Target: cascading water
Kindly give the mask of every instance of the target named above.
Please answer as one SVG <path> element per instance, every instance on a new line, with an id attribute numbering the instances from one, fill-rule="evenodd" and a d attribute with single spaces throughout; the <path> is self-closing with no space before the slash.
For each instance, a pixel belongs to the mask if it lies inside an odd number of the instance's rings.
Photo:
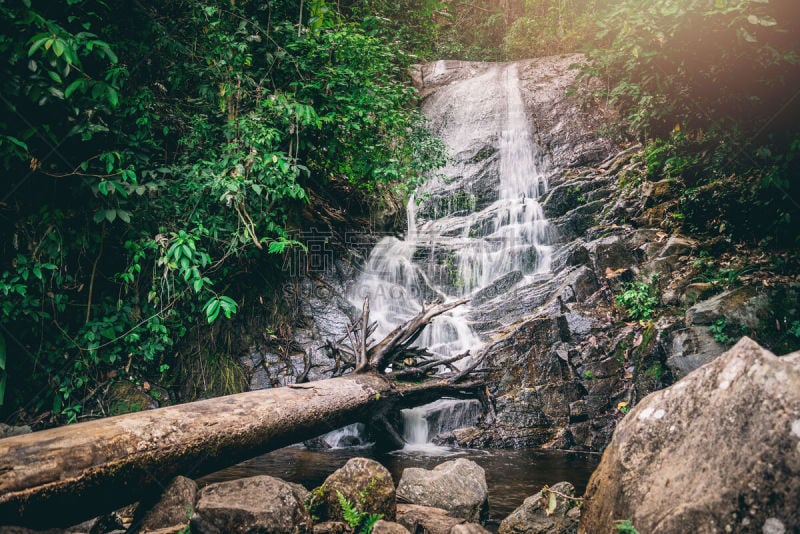
<path id="1" fill-rule="evenodd" d="M 406 450 L 430 450 L 428 446 L 433 438 L 438 435 L 475 424 L 481 413 L 481 404 L 476 400 L 468 400 L 442 399 L 427 405 L 401 411 L 403 418 L 403 436 L 407 443 Z"/>
<path id="2" fill-rule="evenodd" d="M 361 423 L 355 423 L 332 431 L 324 435 L 320 438 L 325 445 L 333 449 L 359 446 L 363 446 L 367 444 L 366 437 L 366 426 Z"/>
<path id="3" fill-rule="evenodd" d="M 544 167 L 544 152 L 533 142 L 519 86 L 518 65 L 514 63 L 493 65 L 481 74 L 448 85 L 428 98 L 424 108 L 434 130 L 448 147 L 453 160 L 436 176 L 431 178 L 408 202 L 408 228 L 405 238 L 385 237 L 374 248 L 361 275 L 351 289 L 348 299 L 359 308 L 365 296 L 370 298 L 371 319 L 379 323 L 374 337 L 379 340 L 397 326 L 419 312 L 423 303 L 435 300 L 446 302 L 467 295 L 476 295 L 507 275 L 518 272 L 517 282 L 522 284 L 529 275 L 550 271 L 552 247 L 548 242 L 548 225 L 538 199 L 547 189 Z M 483 343 L 466 319 L 471 309 L 467 304 L 437 318 L 423 331 L 416 344 L 441 357 L 453 356 L 469 349 L 475 354 Z M 447 72 L 446 62 L 438 62 L 429 70 L 428 81 Z M 430 419 L 432 410 L 406 411 L 407 418 L 425 412 Z M 411 442 L 421 439 L 417 434 L 404 436 Z M 420 426 L 406 419 L 406 429 Z"/>

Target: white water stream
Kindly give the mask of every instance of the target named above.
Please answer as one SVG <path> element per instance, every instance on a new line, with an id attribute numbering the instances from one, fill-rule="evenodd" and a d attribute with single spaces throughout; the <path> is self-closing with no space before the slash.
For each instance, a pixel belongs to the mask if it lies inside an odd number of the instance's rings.
<path id="1" fill-rule="evenodd" d="M 359 309 L 366 295 L 370 300 L 370 319 L 379 323 L 373 339 L 381 339 L 395 327 L 418 313 L 423 303 L 436 299 L 446 302 L 468 295 L 474 295 L 509 273 L 519 271 L 523 280 L 530 275 L 550 271 L 552 247 L 548 242 L 548 225 L 538 199 L 548 188 L 542 167 L 542 151 L 533 140 L 519 86 L 518 65 L 513 63 L 494 65 L 480 75 L 447 85 L 431 96 L 423 107 L 434 129 L 447 145 L 453 161 L 417 192 L 417 197 L 427 199 L 439 195 L 444 211 L 422 219 L 415 196 L 408 201 L 408 228 L 404 239 L 385 237 L 374 248 L 362 273 L 347 297 Z M 435 319 L 423 332 L 415 344 L 441 357 L 456 355 L 468 349 L 477 354 L 483 343 L 466 319 L 471 307 L 465 305 Z M 437 413 L 443 410 L 458 420 L 441 426 L 441 430 L 452 430 L 463 418 L 455 415 L 454 401 L 438 401 L 445 404 L 404 411 L 407 442 L 418 445 L 433 436 L 427 429 L 432 418 L 443 419 Z M 478 155 L 488 144 L 498 159 L 493 176 L 493 194 L 476 209 L 479 203 L 473 200 L 470 206 L 452 206 L 454 197 L 476 199 L 475 193 L 466 186 L 486 170 Z M 446 72 L 444 61 L 433 67 L 428 79 Z M 444 195 L 449 183 L 461 188 Z M 428 421 L 424 426 L 420 417 Z"/>

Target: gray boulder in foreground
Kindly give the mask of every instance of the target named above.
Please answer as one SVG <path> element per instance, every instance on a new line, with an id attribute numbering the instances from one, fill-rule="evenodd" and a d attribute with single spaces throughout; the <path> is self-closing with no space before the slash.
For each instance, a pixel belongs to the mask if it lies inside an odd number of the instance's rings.
<path id="1" fill-rule="evenodd" d="M 200 491 L 195 513 L 191 520 L 191 532 L 197 534 L 219 534 L 235 532 L 249 533 L 300 534 L 311 531 L 311 519 L 304 505 L 303 496 L 297 486 L 267 475 L 253 477 L 211 484 Z"/>
<path id="2" fill-rule="evenodd" d="M 375 460 L 357 457 L 351 459 L 342 467 L 329 475 L 321 487 L 314 491 L 312 506 L 314 514 L 325 520 L 344 521 L 344 512 L 338 498 L 339 493 L 360 512 L 371 514 L 380 514 L 383 520 L 390 522 L 396 518 L 396 503 L 395 488 L 390 472 Z"/>
<path id="3" fill-rule="evenodd" d="M 171 532 L 178 532 L 188 525 L 190 519 L 194 512 L 198 490 L 197 484 L 192 480 L 182 476 L 178 476 L 166 487 L 158 503 L 151 509 L 146 514 L 139 531 L 140 534 L 167 534 Z"/>
<path id="4" fill-rule="evenodd" d="M 419 468 L 408 468 L 404 470 L 397 488 L 397 499 L 408 503 L 447 510 L 449 515 L 472 522 L 478 521 L 485 516 L 488 506 L 488 489 L 483 468 L 476 463 L 466 459 L 461 458 L 443 463 L 430 470 Z"/>
<path id="5" fill-rule="evenodd" d="M 639 532 L 651 534 L 682 532 L 702 533 L 723 532 L 781 534 L 800 531 L 800 351 L 778 358 L 747 337 L 715 360 L 691 373 L 670 387 L 647 396 L 618 424 L 612 440 L 588 485 L 579 532 L 594 533 L 614 532 L 615 521 L 629 519 Z"/>
<path id="6" fill-rule="evenodd" d="M 547 488 L 528 498 L 499 525 L 498 534 L 574 534 L 577 530 L 579 513 L 578 500 L 574 499 L 575 495 L 575 488 L 570 482 L 559 482 L 551 487 Z M 552 508 L 551 503 L 555 504 Z"/>

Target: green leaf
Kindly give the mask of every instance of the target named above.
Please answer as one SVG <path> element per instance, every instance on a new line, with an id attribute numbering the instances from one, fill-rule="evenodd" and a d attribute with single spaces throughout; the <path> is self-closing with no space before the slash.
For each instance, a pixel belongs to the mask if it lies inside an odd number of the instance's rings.
<path id="1" fill-rule="evenodd" d="M 337 498 L 342 510 L 345 521 L 349 524 L 351 528 L 356 528 L 361 523 L 362 515 L 350 501 L 337 489 Z"/>
<path id="2" fill-rule="evenodd" d="M 27 144 L 13 136 L 5 136 L 5 139 L 15 145 L 27 151 L 29 149 L 28 148 Z"/>
<path id="3" fill-rule="evenodd" d="M 50 78 L 54 81 L 59 84 L 63 83 L 62 79 L 58 73 L 54 71 L 48 71 L 48 74 Z"/>
<path id="4" fill-rule="evenodd" d="M 105 217 L 109 222 L 113 222 L 117 217 L 117 211 L 114 209 L 110 209 L 105 211 Z"/>
<path id="5" fill-rule="evenodd" d="M 288 244 L 284 241 L 274 241 L 269 243 L 268 248 L 268 252 L 274 254 L 282 253 L 285 249 Z"/>
<path id="6" fill-rule="evenodd" d="M 69 84 L 65 90 L 64 94 L 65 98 L 69 98 L 75 91 L 84 86 L 86 82 L 82 79 L 78 79 Z"/>
<path id="7" fill-rule="evenodd" d="M 219 314 L 220 310 L 220 302 L 217 297 L 213 297 L 205 304 L 205 311 L 208 323 L 210 324 L 214 322 L 217 318 Z"/>
<path id="8" fill-rule="evenodd" d="M 4 336 L 0 331 L 0 371 L 5 371 L 6 367 L 7 356 L 6 347 L 6 341 Z"/>
<path id="9" fill-rule="evenodd" d="M 35 52 L 49 41 L 49 37 L 45 36 L 35 41 L 31 46 L 28 51 L 28 57 L 31 57 Z M 43 34 L 46 35 L 48 34 Z"/>
<path id="10" fill-rule="evenodd" d="M 107 86 L 106 92 L 108 100 L 112 107 L 116 107 L 119 102 L 119 95 L 117 91 L 113 88 L 111 86 Z"/>
<path id="11" fill-rule="evenodd" d="M 57 39 L 55 40 L 54 40 L 52 45 L 52 49 L 54 53 L 57 57 L 61 57 L 63 55 L 65 48 L 64 43 L 61 39 Z"/>

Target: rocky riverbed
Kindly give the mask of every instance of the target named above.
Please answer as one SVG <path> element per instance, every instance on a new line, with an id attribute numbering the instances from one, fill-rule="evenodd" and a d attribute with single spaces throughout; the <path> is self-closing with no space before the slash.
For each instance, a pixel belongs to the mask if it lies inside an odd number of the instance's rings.
<path id="1" fill-rule="evenodd" d="M 576 495 L 573 484 L 554 480 L 532 495 L 497 525 L 499 534 L 609 533 L 622 524 L 644 533 L 705 532 L 753 532 L 783 534 L 800 529 L 800 419 L 800 351 L 779 358 L 746 337 L 727 352 L 663 390 L 650 394 L 622 419 L 583 497 Z M 166 486 L 160 496 L 69 529 L 45 531 L 81 533 L 219 533 L 228 532 L 317 533 L 375 532 L 380 533 L 484 533 L 490 492 L 483 467 L 465 457 L 442 462 L 431 469 L 406 468 L 396 485 L 385 466 L 371 459 L 355 457 L 329 476 L 314 490 L 267 475 L 214 482 L 201 488 L 189 478 L 179 477 Z M 2 533 L 24 534 L 35 531 L 14 527 L 0 527 Z"/>

